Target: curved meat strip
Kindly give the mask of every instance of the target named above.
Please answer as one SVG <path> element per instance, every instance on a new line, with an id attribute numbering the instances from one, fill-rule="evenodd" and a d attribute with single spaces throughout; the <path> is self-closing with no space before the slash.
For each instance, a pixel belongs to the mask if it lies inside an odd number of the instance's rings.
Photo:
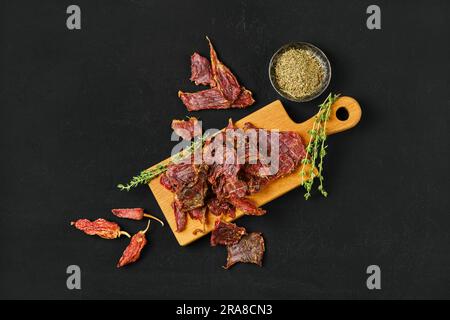
<path id="1" fill-rule="evenodd" d="M 194 82 L 197 85 L 209 85 L 212 87 L 216 86 L 214 82 L 211 69 L 211 65 L 208 59 L 195 52 L 191 57 L 191 76 L 190 80 Z"/>
<path id="2" fill-rule="evenodd" d="M 232 102 L 236 100 L 240 94 L 242 90 L 240 85 L 238 81 L 234 75 L 218 58 L 215 50 L 209 38 L 207 37 L 210 49 L 210 54 L 212 74 L 218 88 L 222 93 L 227 100 Z"/>

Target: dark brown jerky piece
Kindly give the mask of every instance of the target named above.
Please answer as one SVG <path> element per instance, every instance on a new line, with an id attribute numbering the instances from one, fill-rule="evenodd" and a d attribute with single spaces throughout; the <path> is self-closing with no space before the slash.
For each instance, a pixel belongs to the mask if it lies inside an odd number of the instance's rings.
<path id="1" fill-rule="evenodd" d="M 114 215 L 120 218 L 123 218 L 135 220 L 142 220 L 144 216 L 144 209 L 142 208 L 126 208 L 124 209 L 113 209 L 111 210 Z"/>
<path id="2" fill-rule="evenodd" d="M 253 98 L 252 93 L 251 91 L 246 89 L 243 86 L 242 91 L 235 101 L 232 104 L 232 108 L 244 108 L 249 106 L 253 104 L 255 101 Z"/>
<path id="3" fill-rule="evenodd" d="M 234 197 L 229 199 L 230 203 L 243 212 L 248 215 L 254 215 L 258 216 L 263 215 L 267 212 L 263 209 L 259 208 L 255 206 L 255 204 L 248 199 L 244 198 L 240 198 Z"/>
<path id="4" fill-rule="evenodd" d="M 215 224 L 215 226 L 211 234 L 211 238 L 210 240 L 211 246 L 222 245 L 232 245 L 238 243 L 241 238 L 246 232 L 245 228 L 239 227 L 235 224 L 222 221 L 222 220 L 218 219 Z"/>
<path id="5" fill-rule="evenodd" d="M 219 89 L 214 88 L 192 93 L 187 93 L 179 91 L 178 95 L 182 101 L 189 111 L 196 111 L 208 109 L 226 109 L 231 107 L 231 102 L 224 97 Z"/>
<path id="6" fill-rule="evenodd" d="M 186 227 L 187 221 L 187 213 L 180 210 L 176 202 L 173 202 L 172 205 L 174 212 L 176 224 L 176 231 L 179 232 L 183 231 Z"/>
<path id="7" fill-rule="evenodd" d="M 215 85 L 212 74 L 210 62 L 209 63 L 208 59 L 195 52 L 191 57 L 191 76 L 190 80 L 194 82 L 197 85 L 209 85 L 213 88 Z"/>
<path id="8" fill-rule="evenodd" d="M 253 263 L 262 266 L 262 262 L 265 249 L 264 239 L 260 233 L 251 233 L 247 235 L 244 235 L 238 243 L 233 245 L 227 246 L 227 250 L 228 254 L 227 259 L 227 263 L 225 267 L 227 269 L 239 262 L 244 263 Z"/>
<path id="9" fill-rule="evenodd" d="M 175 192 L 186 186 L 190 184 L 195 180 L 197 173 L 194 166 L 191 164 L 180 163 L 176 164 L 172 163 L 168 167 L 165 173 L 160 177 L 160 183 L 170 191 Z"/>
<path id="10" fill-rule="evenodd" d="M 247 183 L 245 181 L 241 180 L 236 176 L 231 176 L 233 177 L 228 177 L 224 178 L 223 183 L 221 189 L 218 190 L 217 196 L 222 199 L 239 198 L 245 197 L 247 195 L 248 189 Z"/>
<path id="11" fill-rule="evenodd" d="M 149 221 L 145 230 L 140 231 L 132 237 L 129 244 L 124 251 L 117 265 L 118 268 L 122 267 L 128 264 L 130 264 L 138 260 L 140 257 L 141 252 L 147 243 L 147 240 L 145 235 L 148 230 L 150 225 L 150 221 Z"/>
<path id="12" fill-rule="evenodd" d="M 198 121 L 195 117 L 191 117 L 187 120 L 173 120 L 171 126 L 175 133 L 183 139 L 188 141 L 193 139 L 194 137 L 199 136 L 202 134 L 200 125 Z"/>
<path id="13" fill-rule="evenodd" d="M 207 166 L 203 165 L 181 164 L 171 164 L 164 175 L 160 179 L 161 184 L 171 191 L 175 193 L 174 202 L 172 203 L 178 232 L 182 231 L 185 229 L 187 221 L 187 213 L 195 209 L 200 208 L 205 206 L 205 197 L 208 189 L 207 180 Z M 197 212 L 192 213 L 196 214 Z"/>
<path id="14" fill-rule="evenodd" d="M 210 54 L 212 74 L 217 87 L 222 93 L 223 97 L 229 101 L 232 102 L 236 100 L 240 94 L 242 90 L 240 85 L 233 73 L 219 60 L 211 42 L 208 37 L 207 39 L 210 47 Z"/>
<path id="15" fill-rule="evenodd" d="M 226 141 L 226 139 L 233 139 L 229 132 L 235 129 L 233 124 L 230 120 L 226 130 L 221 136 L 218 135 L 216 139 L 207 147 L 215 152 L 215 158 L 221 162 L 217 163 L 213 163 L 210 168 L 208 175 L 208 180 L 211 185 L 212 190 L 220 201 L 227 201 L 228 198 L 235 197 L 244 197 L 247 193 L 247 184 L 238 176 L 241 169 L 242 165 L 238 163 L 237 153 L 234 147 L 234 141 Z M 223 148 L 214 149 L 214 146 L 222 144 Z M 219 149 L 223 154 L 219 157 L 217 153 Z"/>
<path id="16" fill-rule="evenodd" d="M 175 200 L 179 206 L 180 211 L 190 211 L 197 208 L 203 207 L 205 204 L 205 197 L 208 189 L 207 180 L 207 166 L 203 165 L 193 166 L 196 173 L 191 182 L 176 190 L 175 195 Z"/>
<path id="17" fill-rule="evenodd" d="M 300 162 L 305 156 L 306 152 L 300 136 L 298 133 L 289 131 L 282 131 L 277 133 L 278 135 L 279 147 L 278 152 L 279 156 L 278 161 L 279 159 L 278 171 L 272 172 L 270 166 L 262 163 L 260 157 L 257 158 L 257 163 L 247 164 L 244 167 L 245 176 L 249 177 L 253 176 L 256 177 L 263 178 L 262 182 L 266 182 L 269 180 L 273 180 L 291 173 L 299 166 Z M 244 126 L 244 130 L 248 133 L 248 129 L 257 129 L 259 138 L 263 134 L 267 137 L 265 141 L 268 150 L 271 151 L 272 148 L 271 143 L 271 136 L 273 133 L 269 130 L 258 129 L 250 123 L 246 123 Z M 250 145 L 247 145 L 245 150 L 250 149 Z M 261 147 L 258 142 L 257 147 Z M 260 140 L 257 141 L 264 141 L 264 139 Z M 253 144 L 252 147 L 256 147 Z"/>
<path id="18" fill-rule="evenodd" d="M 172 183 L 171 179 L 165 173 L 160 176 L 160 184 L 164 186 L 167 189 L 172 192 L 175 192 L 175 188 L 173 184 Z"/>
<path id="19" fill-rule="evenodd" d="M 213 198 L 209 200 L 207 205 L 208 207 L 209 212 L 210 212 L 214 215 L 219 216 L 221 215 L 228 216 L 234 219 L 235 215 L 235 208 L 229 203 L 225 201 L 222 201 L 216 198 Z"/>
<path id="20" fill-rule="evenodd" d="M 244 167 L 245 174 L 244 177 L 248 187 L 248 191 L 251 195 L 259 191 L 268 182 L 270 181 L 266 178 L 261 177 L 252 175 L 247 172 L 247 167 Z M 251 165 L 249 166 L 253 166 L 255 165 Z"/>
<path id="21" fill-rule="evenodd" d="M 305 148 L 300 135 L 298 133 L 289 131 L 282 131 L 279 133 L 280 153 L 284 153 L 288 155 L 293 161 L 296 167 L 300 162 L 306 155 Z"/>
<path id="22" fill-rule="evenodd" d="M 188 213 L 192 220 L 193 219 L 203 221 L 205 221 L 204 220 L 206 216 L 206 207 L 200 207 L 202 208 L 197 208 L 190 211 L 188 211 Z"/>

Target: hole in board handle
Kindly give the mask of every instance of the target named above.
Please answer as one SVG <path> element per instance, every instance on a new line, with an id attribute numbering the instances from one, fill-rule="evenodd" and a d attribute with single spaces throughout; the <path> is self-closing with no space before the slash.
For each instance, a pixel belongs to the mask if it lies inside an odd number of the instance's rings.
<path id="1" fill-rule="evenodd" d="M 337 119 L 341 121 L 345 121 L 348 120 L 349 116 L 349 113 L 346 107 L 342 106 L 343 107 L 339 107 L 336 111 L 336 115 Z"/>

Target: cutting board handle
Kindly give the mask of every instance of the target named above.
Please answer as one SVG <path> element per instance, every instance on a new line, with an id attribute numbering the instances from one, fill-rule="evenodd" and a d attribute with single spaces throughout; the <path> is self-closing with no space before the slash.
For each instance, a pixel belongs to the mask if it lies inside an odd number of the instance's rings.
<path id="1" fill-rule="evenodd" d="M 361 118 L 362 113 L 361 108 L 359 104 L 354 98 L 347 96 L 342 96 L 335 101 L 331 107 L 330 117 L 327 123 L 327 135 L 331 135 L 337 133 L 350 129 L 357 125 Z M 306 125 L 308 127 L 312 128 L 315 119 L 313 116 L 312 118 L 302 123 L 302 127 Z"/>

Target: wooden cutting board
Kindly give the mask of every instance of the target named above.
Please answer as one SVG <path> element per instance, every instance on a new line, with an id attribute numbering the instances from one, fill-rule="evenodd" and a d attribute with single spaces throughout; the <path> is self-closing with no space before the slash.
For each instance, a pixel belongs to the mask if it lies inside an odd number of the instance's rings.
<path id="1" fill-rule="evenodd" d="M 297 131 L 301 136 L 306 147 L 310 139 L 308 132 L 313 126 L 314 117 L 302 123 L 297 123 L 293 122 L 286 112 L 281 102 L 277 100 L 234 123 L 238 127 L 242 127 L 246 122 L 250 122 L 257 127 L 267 129 L 278 129 L 281 131 Z M 176 232 L 176 224 L 173 211 L 171 205 L 174 195 L 160 184 L 158 177 L 148 184 L 155 197 L 163 213 L 179 244 L 184 246 L 198 239 L 207 234 L 213 229 L 214 223 L 216 217 L 208 214 L 204 233 L 198 232 L 194 235 L 194 230 L 199 229 L 203 229 L 203 224 L 199 221 L 188 218 L 186 229 L 181 232 Z M 349 129 L 353 127 L 360 121 L 361 115 L 361 109 L 357 101 L 350 97 L 345 96 L 337 99 L 333 105 L 327 127 L 327 134 L 329 135 L 341 132 Z M 289 175 L 271 182 L 265 186 L 257 193 L 248 197 L 258 206 L 261 206 L 281 196 L 294 188 L 299 187 L 301 183 L 300 174 L 300 167 L 295 171 Z M 345 120 L 339 120 L 336 115 L 337 110 L 344 107 L 348 113 L 348 118 Z M 235 220 L 245 214 L 237 210 Z M 154 166 L 170 162 L 169 158 Z M 235 219 L 226 218 L 226 220 L 231 221 Z M 262 217 L 254 217 L 257 219 Z"/>

